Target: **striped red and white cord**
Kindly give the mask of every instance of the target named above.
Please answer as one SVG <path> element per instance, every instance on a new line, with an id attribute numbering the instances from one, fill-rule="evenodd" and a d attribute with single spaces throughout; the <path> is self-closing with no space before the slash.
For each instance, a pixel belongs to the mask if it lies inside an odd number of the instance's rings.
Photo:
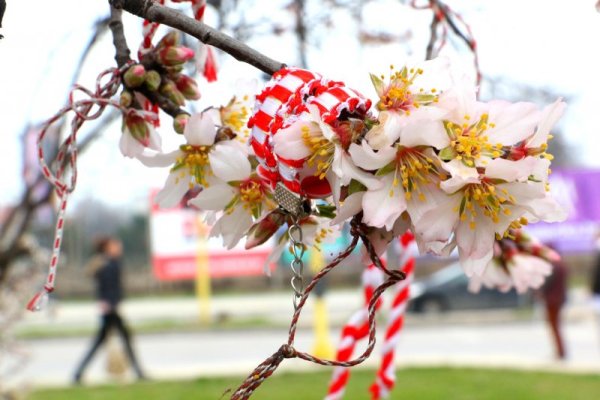
<path id="1" fill-rule="evenodd" d="M 394 296 L 389 315 L 384 340 L 382 347 L 382 357 L 380 367 L 377 373 L 375 381 L 370 388 L 372 400 L 377 400 L 388 397 L 395 384 L 396 378 L 395 353 L 399 340 L 401 331 L 404 325 L 404 318 L 410 296 L 410 285 L 414 276 L 415 258 L 418 251 L 413 234 L 407 231 L 399 240 L 401 252 L 400 255 L 401 259 L 399 264 L 402 271 L 406 274 L 406 278 L 396 285 Z"/>
<path id="2" fill-rule="evenodd" d="M 364 292 L 364 305 L 351 316 L 349 320 L 343 328 L 336 358 L 337 361 L 347 361 L 351 359 L 358 341 L 367 337 L 369 333 L 368 310 L 368 306 L 372 298 L 374 290 L 384 281 L 384 276 L 383 272 L 371 263 L 364 271 L 362 275 L 362 284 Z M 326 400 L 337 400 L 343 397 L 350 374 L 350 369 L 342 367 L 334 368 Z M 378 309 L 381 305 L 381 301 L 377 305 Z"/>
<path id="3" fill-rule="evenodd" d="M 143 118 L 151 120 L 158 117 L 142 111 L 130 110 L 125 109 L 117 102 L 111 99 L 117 92 L 121 84 L 121 75 L 132 65 L 129 63 L 118 69 L 114 68 L 106 70 L 99 75 L 96 82 L 96 88 L 94 92 L 78 85 L 73 88 L 69 96 L 69 104 L 44 123 L 41 129 L 37 140 L 39 163 L 44 176 L 54 188 L 56 194 L 60 200 L 51 257 L 45 284 L 41 290 L 27 303 L 27 309 L 31 311 L 39 311 L 43 306 L 49 293 L 54 290 L 56 275 L 65 223 L 65 216 L 69 196 L 75 188 L 77 180 L 77 133 L 85 121 L 93 120 L 99 118 L 106 107 L 111 106 L 126 112 L 136 112 Z M 71 111 L 75 114 L 70 126 L 70 133 L 59 147 L 56 158 L 51 165 L 48 165 L 44 152 L 44 138 L 50 127 Z M 76 95 L 88 96 L 80 100 L 75 99 Z M 67 168 L 70 168 L 70 178 L 67 174 Z M 107 82 L 103 83 L 107 77 Z"/>

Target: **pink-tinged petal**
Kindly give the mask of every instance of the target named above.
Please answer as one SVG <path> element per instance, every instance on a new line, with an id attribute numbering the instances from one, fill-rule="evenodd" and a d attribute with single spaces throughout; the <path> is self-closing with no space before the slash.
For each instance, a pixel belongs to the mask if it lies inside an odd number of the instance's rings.
<path id="1" fill-rule="evenodd" d="M 452 88 L 440 94 L 437 107 L 447 110 L 449 112 L 447 119 L 458 123 L 462 123 L 465 115 L 469 115 L 473 118 L 478 117 L 481 110 L 481 103 L 478 103 L 476 99 L 476 87 L 465 77 L 460 77 Z"/>
<path id="2" fill-rule="evenodd" d="M 251 175 L 251 165 L 245 153 L 236 149 L 236 148 L 218 143 L 209 154 L 209 159 L 212 170 L 216 177 L 226 182 L 239 181 L 246 179 Z"/>
<path id="3" fill-rule="evenodd" d="M 270 266 L 273 264 L 278 265 L 278 261 L 285 250 L 288 246 L 286 240 L 282 240 L 273 248 L 268 256 L 265 261 L 263 266 L 263 270 L 266 276 L 271 276 L 271 270 Z"/>
<path id="4" fill-rule="evenodd" d="M 539 163 L 544 161 L 542 159 L 531 157 L 527 157 L 517 161 L 513 161 L 499 158 L 490 161 L 485 170 L 485 177 L 493 179 L 500 179 L 508 182 L 521 181 L 526 180 L 536 169 Z"/>
<path id="5" fill-rule="evenodd" d="M 189 189 L 190 179 L 188 175 L 180 176 L 180 171 L 175 171 L 170 173 L 166 181 L 164 188 L 158 192 L 155 198 L 155 202 L 162 208 L 169 208 L 177 206 Z"/>
<path id="6" fill-rule="evenodd" d="M 380 187 L 380 181 L 372 174 L 364 171 L 357 167 L 352 161 L 351 157 L 340 148 L 336 146 L 334 154 L 334 159 L 332 163 L 332 171 L 337 175 L 342 186 L 348 185 L 352 179 L 356 180 L 364 185 L 369 189 L 374 189 Z"/>
<path id="7" fill-rule="evenodd" d="M 543 221 L 552 223 L 565 221 L 569 216 L 568 212 L 549 195 L 548 195 L 540 199 L 536 199 L 529 202 L 523 206 L 529 211 L 525 216 L 530 222 L 534 222 Z"/>
<path id="8" fill-rule="evenodd" d="M 503 292 L 507 292 L 512 288 L 513 284 L 512 279 L 498 263 L 493 258 L 485 268 L 481 276 L 475 275 L 471 276 L 469 282 L 469 286 L 468 288 L 471 293 L 478 293 L 482 286 L 484 286 L 489 289 L 495 289 Z"/>
<path id="9" fill-rule="evenodd" d="M 552 272 L 552 265 L 546 261 L 538 257 L 519 254 L 513 257 L 509 266 L 509 270 L 516 289 L 518 293 L 523 293 L 527 292 L 529 288 L 536 289 L 540 288 L 543 284 L 545 280 Z"/>
<path id="10" fill-rule="evenodd" d="M 362 203 L 363 197 L 366 192 L 356 192 L 347 197 L 340 205 L 336 212 L 336 217 L 331 221 L 331 225 L 335 225 L 343 223 L 351 218 L 355 215 L 362 211 Z"/>
<path id="11" fill-rule="evenodd" d="M 177 159 L 181 159 L 184 157 L 184 153 L 180 150 L 176 150 L 168 153 L 163 153 L 157 152 L 147 149 L 146 148 L 143 152 L 136 157 L 143 164 L 148 167 L 166 167 L 171 166 L 176 163 Z"/>
<path id="12" fill-rule="evenodd" d="M 485 267 L 492 258 L 495 239 L 495 233 L 494 224 L 490 218 L 483 216 L 482 210 L 478 210 L 478 213 L 481 217 L 477 219 L 473 228 L 468 220 L 460 222 L 456 230 L 456 239 L 461 263 L 468 277 L 474 274 L 481 275 Z"/>
<path id="13" fill-rule="evenodd" d="M 450 141 L 441 121 L 419 121 L 421 122 L 408 124 L 402 131 L 400 140 L 400 144 L 406 147 L 427 146 L 431 146 L 437 149 L 442 149 L 450 145 Z"/>
<path id="14" fill-rule="evenodd" d="M 135 158 L 143 152 L 145 148 L 142 144 L 126 131 L 121 134 L 119 143 L 119 147 L 121 152 L 123 156 L 130 158 Z"/>
<path id="15" fill-rule="evenodd" d="M 311 155 L 311 151 L 306 145 L 302 136 L 304 130 L 305 132 L 307 128 L 311 138 L 320 136 L 321 132 L 317 125 L 306 121 L 297 121 L 287 128 L 279 130 L 272 138 L 275 153 L 288 160 L 300 160 L 308 157 Z"/>
<path id="16" fill-rule="evenodd" d="M 214 144 L 217 129 L 210 113 L 196 113 L 191 115 L 184 129 L 184 135 L 188 144 L 195 146 L 209 146 Z"/>
<path id="17" fill-rule="evenodd" d="M 516 103 L 510 103 L 503 101 L 493 101 L 488 103 L 489 111 L 489 128 L 487 132 L 491 144 L 500 143 L 505 146 L 509 146 L 526 139 L 532 135 L 535 127 L 540 117 L 540 113 L 535 104 L 522 102 Z M 493 128 L 492 123 L 496 125 Z"/>
<path id="18" fill-rule="evenodd" d="M 459 261 L 466 275 L 470 278 L 474 276 L 481 276 L 484 272 L 487 266 L 493 257 L 493 250 L 491 250 L 479 258 L 475 258 L 472 256 L 467 256 L 466 252 L 462 251 L 459 246 Z"/>
<path id="19" fill-rule="evenodd" d="M 535 133 L 527 143 L 527 147 L 532 148 L 536 148 L 547 142 L 550 131 L 563 114 L 566 108 L 566 103 L 558 99 L 553 103 L 545 107 L 541 114 L 540 120 Z"/>
<path id="20" fill-rule="evenodd" d="M 393 147 L 389 146 L 381 148 L 378 152 L 374 151 L 364 139 L 360 145 L 354 143 L 350 144 L 349 153 L 354 163 L 365 170 L 370 171 L 379 169 L 390 163 L 395 157 L 397 150 Z"/>
<path id="21" fill-rule="evenodd" d="M 479 174 L 476 168 L 469 167 L 459 160 L 453 160 L 441 164 L 443 168 L 450 173 L 451 177 L 448 179 L 440 183 L 440 188 L 447 193 L 451 194 L 456 192 L 466 185 L 469 184 L 479 183 L 480 179 Z"/>
<path id="22" fill-rule="evenodd" d="M 381 111 L 378 118 L 379 124 L 375 126 L 367 133 L 365 137 L 372 148 L 376 150 L 379 150 L 392 145 L 400 138 L 401 131 L 408 121 L 407 116 L 393 111 Z"/>
<path id="23" fill-rule="evenodd" d="M 370 226 L 380 228 L 385 227 L 388 231 L 392 230 L 395 222 L 406 209 L 406 202 L 402 188 L 398 186 L 393 188 L 391 192 L 394 177 L 389 175 L 381 178 L 381 188 L 374 190 L 370 190 L 366 192 L 363 198 L 363 222 Z"/>
<path id="24" fill-rule="evenodd" d="M 212 210 L 216 211 L 223 210 L 235 195 L 235 189 L 226 184 L 217 184 L 219 185 L 210 186 L 205 188 L 194 198 L 188 201 L 188 204 L 192 205 L 201 210 Z"/>
<path id="25" fill-rule="evenodd" d="M 437 186 L 438 185 L 433 183 L 431 184 L 423 184 L 419 185 L 419 189 L 424 196 L 424 200 L 420 200 L 419 196 L 412 196 L 407 205 L 407 210 L 413 223 L 417 223 L 423 216 L 428 211 L 447 201 L 448 195 Z"/>
<path id="26" fill-rule="evenodd" d="M 446 243 L 449 239 L 459 220 L 458 208 L 462 199 L 462 194 L 447 196 L 446 201 L 439 204 L 435 207 L 424 213 L 420 219 L 416 221 L 412 221 L 415 229 L 414 230 L 415 235 L 419 236 L 426 247 L 429 242 L 437 242 Z"/>

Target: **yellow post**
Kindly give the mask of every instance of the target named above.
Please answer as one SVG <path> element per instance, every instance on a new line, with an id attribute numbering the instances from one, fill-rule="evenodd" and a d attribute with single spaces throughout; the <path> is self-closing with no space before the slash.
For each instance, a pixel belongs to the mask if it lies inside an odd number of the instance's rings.
<path id="1" fill-rule="evenodd" d="M 312 354 L 319 358 L 332 359 L 335 354 L 335 350 L 330 339 L 328 315 L 326 305 L 323 296 L 314 296 L 314 332 L 315 342 L 313 348 Z M 315 273 L 319 272 L 325 265 L 325 259 L 320 249 L 313 247 L 310 253 L 310 264 L 312 272 Z"/>
<path id="2" fill-rule="evenodd" d="M 211 287 L 209 265 L 208 237 L 209 229 L 199 216 L 197 220 L 198 244 L 196 259 L 196 279 L 195 284 L 196 292 L 199 308 L 199 319 L 201 324 L 208 325 L 211 323 L 211 309 L 210 305 Z"/>

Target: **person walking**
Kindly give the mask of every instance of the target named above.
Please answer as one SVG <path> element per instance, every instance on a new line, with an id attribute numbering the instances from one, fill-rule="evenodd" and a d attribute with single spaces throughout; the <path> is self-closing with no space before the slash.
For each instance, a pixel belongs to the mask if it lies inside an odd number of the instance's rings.
<path id="1" fill-rule="evenodd" d="M 566 351 L 561 328 L 561 319 L 560 317 L 561 311 L 567 299 L 567 290 L 568 270 L 566 265 L 561 261 L 552 262 L 552 273 L 547 279 L 541 291 L 543 299 L 545 304 L 547 321 L 549 325 L 555 346 L 555 352 L 557 359 L 562 360 L 566 359 Z M 553 249 L 555 247 L 548 245 Z"/>
<path id="2" fill-rule="evenodd" d="M 121 277 L 122 242 L 114 237 L 104 237 L 96 240 L 95 255 L 88 265 L 88 270 L 95 280 L 96 296 L 99 301 L 101 317 L 100 326 L 90 348 L 77 368 L 74 377 L 74 384 L 80 384 L 85 370 L 98 350 L 106 341 L 109 334 L 113 329 L 117 330 L 123 341 L 126 353 L 138 379 L 147 379 L 141 369 L 131 344 L 131 335 L 119 313 L 118 308 L 119 304 L 123 299 L 123 291 Z"/>

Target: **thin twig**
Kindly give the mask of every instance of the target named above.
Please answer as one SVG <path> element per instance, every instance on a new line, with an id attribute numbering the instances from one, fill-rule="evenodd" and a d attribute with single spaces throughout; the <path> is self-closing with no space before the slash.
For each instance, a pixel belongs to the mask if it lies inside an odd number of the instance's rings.
<path id="1" fill-rule="evenodd" d="M 196 38 L 204 43 L 220 49 L 229 54 L 238 60 L 249 64 L 270 75 L 283 68 L 285 64 L 274 60 L 241 42 L 192 18 L 188 17 L 177 11 L 154 2 L 150 0 L 109 0 L 110 4 L 117 8 L 122 9 L 130 13 L 153 22 L 157 22 L 179 30 L 188 34 Z"/>

